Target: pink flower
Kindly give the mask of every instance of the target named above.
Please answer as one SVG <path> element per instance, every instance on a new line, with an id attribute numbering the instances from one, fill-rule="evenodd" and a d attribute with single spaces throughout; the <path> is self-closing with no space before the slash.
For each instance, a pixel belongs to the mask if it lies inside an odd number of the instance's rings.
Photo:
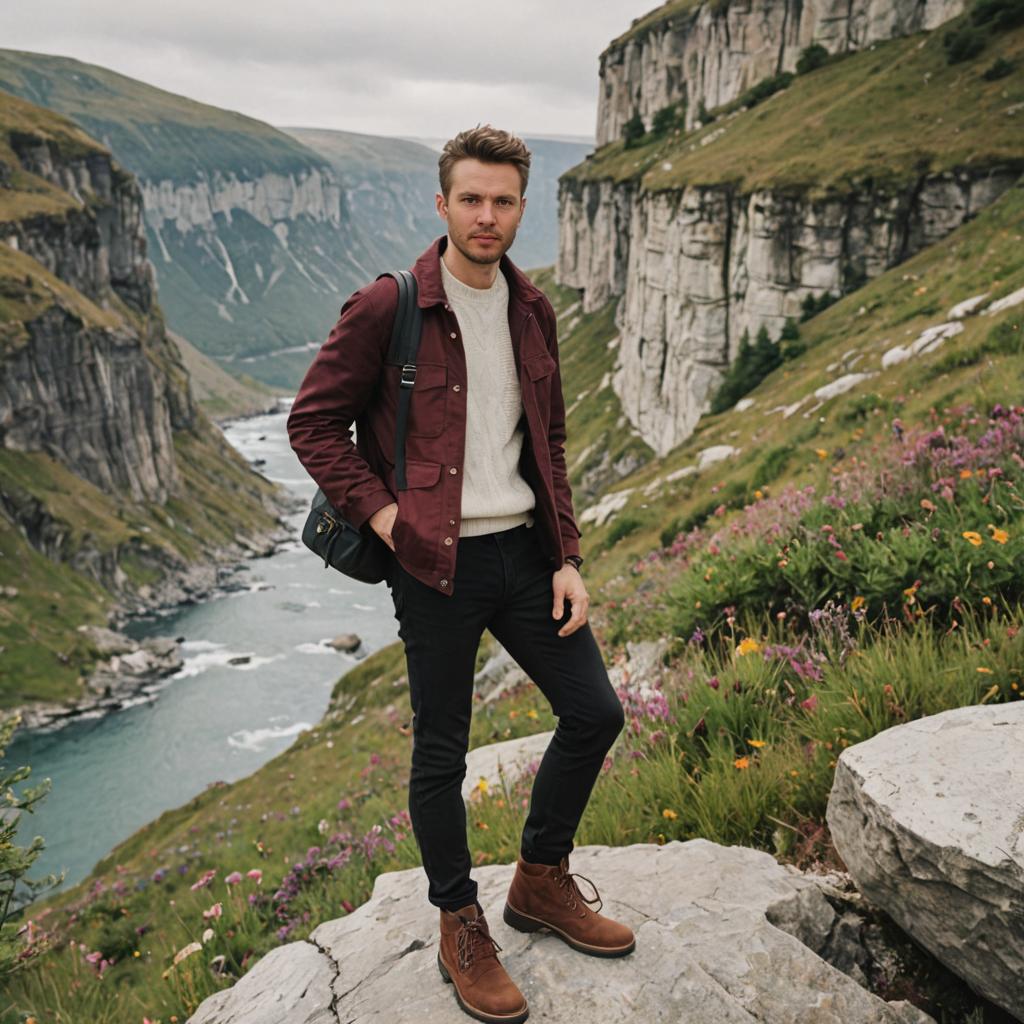
<path id="1" fill-rule="evenodd" d="M 812 694 L 811 696 L 801 702 L 801 706 L 812 713 L 816 708 L 818 703 L 818 699 L 816 695 Z"/>
<path id="2" fill-rule="evenodd" d="M 239 871 L 234 871 L 227 875 L 224 880 L 227 885 L 234 885 L 240 883 L 243 877 Z"/>
<path id="3" fill-rule="evenodd" d="M 216 869 L 209 869 L 190 887 L 192 892 L 207 887 L 212 881 L 216 874 Z"/>
<path id="4" fill-rule="evenodd" d="M 203 911 L 202 915 L 204 920 L 217 919 L 221 917 L 223 913 L 223 908 L 222 903 L 218 902 L 211 906 L 208 910 Z"/>
<path id="5" fill-rule="evenodd" d="M 254 881 L 258 884 L 260 884 L 263 876 L 261 870 L 257 869 L 252 869 L 247 872 L 246 877 Z"/>

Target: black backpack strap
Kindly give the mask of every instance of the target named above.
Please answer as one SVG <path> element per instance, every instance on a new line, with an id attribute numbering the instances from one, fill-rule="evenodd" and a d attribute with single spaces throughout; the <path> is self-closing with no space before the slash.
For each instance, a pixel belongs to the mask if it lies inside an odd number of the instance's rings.
<path id="1" fill-rule="evenodd" d="M 418 304 L 418 292 L 416 279 L 410 271 L 397 271 L 379 275 L 394 277 L 398 287 L 398 302 L 388 355 L 388 362 L 401 367 L 400 384 L 396 417 L 395 456 L 396 485 L 399 490 L 407 489 L 405 455 L 405 443 L 410 399 L 416 376 L 416 359 L 420 342 L 422 323 L 422 314 Z"/>

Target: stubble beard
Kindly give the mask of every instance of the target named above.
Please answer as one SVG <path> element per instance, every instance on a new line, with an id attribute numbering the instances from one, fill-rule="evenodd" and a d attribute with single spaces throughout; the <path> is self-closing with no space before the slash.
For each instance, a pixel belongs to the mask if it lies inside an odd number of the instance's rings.
<path id="1" fill-rule="evenodd" d="M 499 262 L 511 246 L 515 238 L 517 228 L 513 228 L 510 237 L 501 245 L 500 250 L 493 254 L 481 255 L 474 254 L 458 237 L 452 235 L 451 239 L 456 248 L 468 261 L 478 265 L 491 265 Z"/>

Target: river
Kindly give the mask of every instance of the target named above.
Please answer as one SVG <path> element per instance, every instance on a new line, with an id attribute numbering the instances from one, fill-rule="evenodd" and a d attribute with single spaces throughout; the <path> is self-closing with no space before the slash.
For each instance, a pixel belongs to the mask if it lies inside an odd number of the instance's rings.
<path id="1" fill-rule="evenodd" d="M 125 631 L 134 636 L 161 635 L 183 638 L 183 670 L 166 680 L 156 699 L 100 718 L 76 722 L 56 732 L 18 735 L 4 761 L 32 765 L 30 784 L 49 776 L 54 787 L 33 815 L 24 815 L 19 840 L 42 834 L 47 844 L 30 873 L 34 877 L 66 870 L 65 887 L 81 880 L 112 847 L 162 812 L 183 803 L 216 780 L 231 781 L 248 775 L 292 743 L 297 734 L 320 720 L 336 680 L 363 656 L 395 641 L 398 635 L 393 606 L 386 584 L 367 585 L 326 569 L 298 540 L 305 512 L 292 517 L 296 540 L 270 557 L 247 562 L 242 568 L 244 588 L 132 624 Z M 308 501 L 316 489 L 288 446 L 284 411 L 229 423 L 224 430 L 232 444 L 250 461 L 261 459 L 260 472 Z M 364 640 L 358 657 L 334 652 L 324 641 L 351 631 Z"/>

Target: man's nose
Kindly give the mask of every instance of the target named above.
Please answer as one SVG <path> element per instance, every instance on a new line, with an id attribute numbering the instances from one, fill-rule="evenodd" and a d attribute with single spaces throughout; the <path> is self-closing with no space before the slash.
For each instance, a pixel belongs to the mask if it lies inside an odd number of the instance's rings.
<path id="1" fill-rule="evenodd" d="M 495 219 L 493 205 L 485 202 L 481 206 L 478 215 L 478 219 L 485 223 L 493 223 Z"/>

